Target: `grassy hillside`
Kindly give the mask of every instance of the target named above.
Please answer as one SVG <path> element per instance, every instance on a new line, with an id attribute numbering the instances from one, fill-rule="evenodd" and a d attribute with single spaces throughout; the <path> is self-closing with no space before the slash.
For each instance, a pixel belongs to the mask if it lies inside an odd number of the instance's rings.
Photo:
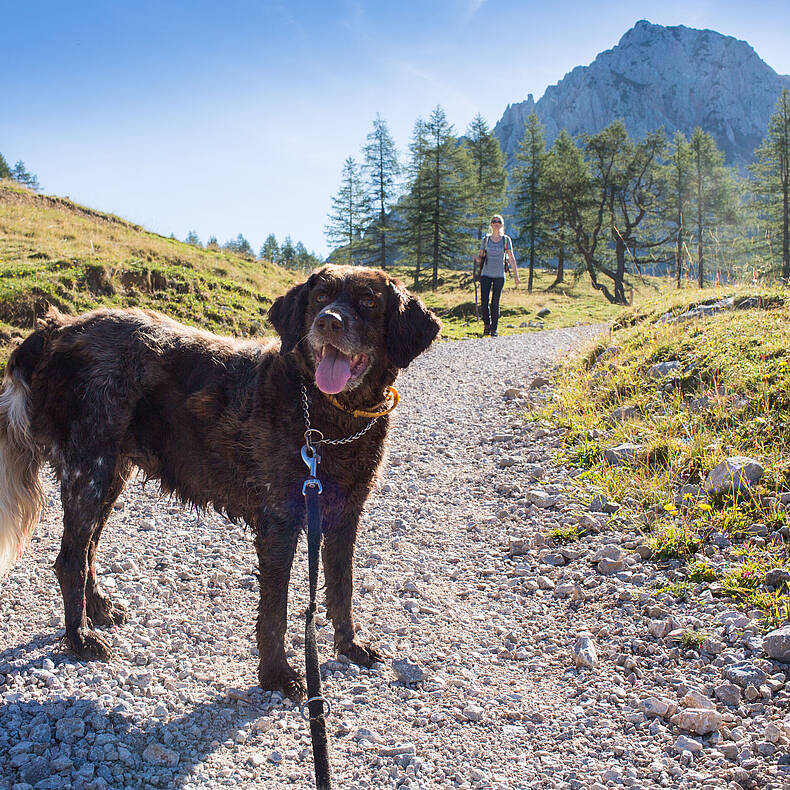
<path id="1" fill-rule="evenodd" d="M 118 217 L 80 206 L 67 199 L 34 194 L 12 181 L 0 181 L 0 364 L 7 354 L 11 336 L 25 334 L 49 303 L 71 313 L 99 306 L 140 306 L 160 310 L 186 322 L 227 334 L 266 334 L 272 331 L 265 323 L 265 313 L 274 298 L 305 276 L 263 261 L 250 260 L 225 251 L 203 249 L 152 233 Z M 575 281 L 571 272 L 565 284 L 548 292 L 554 274 L 537 271 L 532 295 L 508 280 L 502 298 L 501 334 L 621 319 L 625 309 L 610 304 L 590 286 L 586 275 Z M 438 290 L 430 291 L 429 272 L 424 272 L 416 291 L 444 319 L 444 338 L 458 339 L 481 336 L 482 324 L 475 316 L 475 294 L 469 271 L 440 270 Z M 653 279 L 634 279 L 634 309 L 646 311 L 669 283 Z M 397 266 L 392 272 L 413 289 L 413 270 Z M 550 312 L 541 319 L 537 315 L 544 307 Z"/>
<path id="2" fill-rule="evenodd" d="M 29 329 L 47 304 L 54 304 L 66 312 L 78 312 L 98 306 L 139 306 L 160 310 L 186 322 L 229 334 L 255 334 L 264 330 L 265 313 L 273 298 L 285 291 L 298 278 L 295 274 L 269 263 L 249 260 L 227 252 L 205 250 L 155 234 L 117 217 L 86 208 L 62 198 L 37 195 L 9 181 L 0 181 L 0 328 L 6 341 L 15 333 Z"/>
<path id="3" fill-rule="evenodd" d="M 675 322 L 668 321 L 696 305 L 684 294 L 664 297 L 647 308 L 631 310 L 622 316 L 606 343 L 600 344 L 559 376 L 558 398 L 545 414 L 567 429 L 565 454 L 572 464 L 585 470 L 582 477 L 618 503 L 632 523 L 642 523 L 655 560 L 680 559 L 683 578 L 677 592 L 688 595 L 709 590 L 765 612 L 767 626 L 790 620 L 790 600 L 787 588 L 766 585 L 766 573 L 773 568 L 790 568 L 788 549 L 790 530 L 790 292 L 783 290 L 733 288 L 717 291 L 715 298 L 732 297 L 732 307 L 710 316 Z M 711 469 L 731 456 L 747 456 L 758 460 L 765 470 L 760 482 L 747 493 L 709 497 L 701 490 Z M 634 461 L 620 465 L 606 463 L 605 451 L 622 443 L 637 445 Z M 650 367 L 663 362 L 678 362 L 665 376 Z"/>

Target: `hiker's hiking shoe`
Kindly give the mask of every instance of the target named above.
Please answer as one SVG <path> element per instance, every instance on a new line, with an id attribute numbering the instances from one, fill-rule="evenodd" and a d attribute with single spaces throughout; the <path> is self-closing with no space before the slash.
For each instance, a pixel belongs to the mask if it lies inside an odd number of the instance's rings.
<path id="1" fill-rule="evenodd" d="M 491 335 L 491 329 L 490 325 L 484 323 L 483 336 Z"/>
<path id="2" fill-rule="evenodd" d="M 490 336 L 493 337 L 498 337 L 498 333 L 496 329 L 492 329 L 490 332 Z"/>

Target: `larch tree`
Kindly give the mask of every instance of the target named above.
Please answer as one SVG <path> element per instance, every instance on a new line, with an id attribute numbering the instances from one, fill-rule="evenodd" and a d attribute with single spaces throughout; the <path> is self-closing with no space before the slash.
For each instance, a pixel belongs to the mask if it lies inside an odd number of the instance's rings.
<path id="1" fill-rule="evenodd" d="M 661 210 L 662 218 L 668 233 L 673 239 L 676 287 L 681 288 L 683 265 L 683 256 L 689 232 L 692 193 L 693 167 L 692 151 L 688 140 L 681 131 L 677 131 L 670 144 L 667 160 L 661 172 L 665 187 Z"/>
<path id="2" fill-rule="evenodd" d="M 554 249 L 557 259 L 556 280 L 549 286 L 549 290 L 564 282 L 566 253 L 575 246 L 574 218 L 583 216 L 587 207 L 591 183 L 582 152 L 564 128 L 557 137 L 548 152 L 544 163 L 542 192 L 545 211 L 548 223 L 547 249 Z"/>
<path id="3" fill-rule="evenodd" d="M 429 206 L 428 224 L 430 236 L 429 242 L 432 262 L 432 290 L 438 287 L 438 269 L 440 264 L 452 264 L 470 252 L 468 233 L 468 216 L 470 204 L 470 161 L 465 149 L 456 138 L 453 127 L 448 121 L 442 108 L 437 105 L 425 125 L 426 136 L 428 144 L 426 161 L 427 175 L 427 198 Z"/>
<path id="4" fill-rule="evenodd" d="M 363 233 L 370 216 L 370 202 L 359 164 L 353 157 L 348 157 L 344 164 L 341 179 L 341 185 L 336 195 L 332 199 L 332 212 L 328 215 L 329 222 L 325 228 L 325 233 L 329 243 L 349 265 L 354 265 L 366 248 Z M 284 247 L 281 251 L 281 257 L 284 253 Z"/>
<path id="5" fill-rule="evenodd" d="M 697 265 L 697 281 L 700 288 L 704 287 L 705 275 L 704 251 L 706 243 L 705 234 L 721 218 L 727 213 L 728 206 L 733 200 L 734 187 L 731 176 L 724 166 L 724 155 L 710 135 L 698 127 L 693 130 L 689 143 L 692 161 L 692 200 L 696 223 Z"/>
<path id="6" fill-rule="evenodd" d="M 482 239 L 492 214 L 501 212 L 505 197 L 507 185 L 507 173 L 505 167 L 505 158 L 498 141 L 482 116 L 478 113 L 468 127 L 464 142 L 471 164 L 471 221 L 477 232 L 478 240 Z"/>
<path id="7" fill-rule="evenodd" d="M 397 181 L 401 169 L 396 146 L 385 122 L 378 114 L 373 123 L 373 129 L 367 136 L 367 143 L 363 149 L 363 167 L 367 180 L 371 203 L 371 207 L 375 207 L 375 224 L 372 230 L 376 233 L 378 265 L 382 268 L 387 268 L 387 241 L 393 230 L 389 218 L 391 208 L 396 199 Z"/>
<path id="8" fill-rule="evenodd" d="M 542 127 L 536 113 L 531 113 L 525 123 L 524 134 L 520 141 L 516 155 L 517 166 L 514 168 L 512 190 L 512 203 L 522 248 L 526 248 L 529 261 L 529 270 L 527 288 L 528 292 L 532 292 L 536 255 L 538 249 L 547 239 L 548 228 L 543 205 L 542 191 L 546 153 L 545 141 Z"/>
<path id="9" fill-rule="evenodd" d="M 767 227 L 770 237 L 777 236 L 781 244 L 781 278 L 786 283 L 790 282 L 790 91 L 785 87 L 778 99 L 775 112 L 770 118 L 767 135 L 755 152 L 755 162 L 750 168 L 754 181 L 754 191 L 760 210 L 761 218 Z"/>
<path id="10" fill-rule="evenodd" d="M 266 238 L 260 250 L 260 259 L 276 263 L 279 261 L 280 249 L 275 234 L 269 234 Z"/>
<path id="11" fill-rule="evenodd" d="M 425 121 L 419 118 L 415 123 L 409 147 L 409 158 L 405 169 L 406 179 L 406 192 L 398 204 L 396 212 L 399 218 L 397 229 L 397 243 L 406 264 L 414 267 L 414 288 L 418 287 L 423 264 L 427 259 L 427 242 L 429 235 L 428 219 L 431 206 L 429 203 L 427 159 L 428 155 L 428 143 Z"/>

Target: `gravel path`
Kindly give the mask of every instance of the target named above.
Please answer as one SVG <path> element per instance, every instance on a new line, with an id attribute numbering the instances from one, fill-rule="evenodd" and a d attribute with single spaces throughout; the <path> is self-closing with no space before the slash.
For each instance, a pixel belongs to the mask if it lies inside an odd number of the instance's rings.
<path id="1" fill-rule="evenodd" d="M 552 458 L 559 440 L 548 428 L 523 423 L 524 407 L 544 399 L 548 390 L 528 387 L 538 374 L 601 330 L 589 327 L 437 345 L 398 380 L 401 397 L 387 466 L 367 509 L 357 551 L 355 609 L 358 623 L 415 682 L 399 679 L 390 660 L 368 672 L 341 660 L 325 661 L 325 693 L 334 705 L 329 727 L 337 788 L 672 788 L 789 788 L 787 700 L 782 666 L 760 657 L 760 637 L 750 618 L 713 599 L 698 610 L 652 593 L 653 583 L 672 579 L 672 567 L 658 568 L 630 551 L 639 541 L 590 511 L 572 475 Z M 115 508 L 100 544 L 100 578 L 107 591 L 130 604 L 130 623 L 107 632 L 117 656 L 111 663 L 82 664 L 61 650 L 62 604 L 52 569 L 61 532 L 59 502 L 51 483 L 46 514 L 23 561 L 0 585 L 0 788 L 247 787 L 313 787 L 309 735 L 294 706 L 255 687 L 254 611 L 258 600 L 251 536 L 215 514 L 200 515 L 155 497 L 155 486 L 132 485 Z M 291 579 L 289 639 L 293 664 L 302 666 L 306 572 L 304 542 Z M 582 521 L 591 535 L 561 550 L 544 538 L 552 529 Z M 704 626 L 710 637 L 699 653 L 681 649 L 674 640 L 680 628 Z M 325 660 L 331 657 L 331 628 L 320 616 L 319 651 Z M 712 734 L 694 733 L 718 715 Z"/>

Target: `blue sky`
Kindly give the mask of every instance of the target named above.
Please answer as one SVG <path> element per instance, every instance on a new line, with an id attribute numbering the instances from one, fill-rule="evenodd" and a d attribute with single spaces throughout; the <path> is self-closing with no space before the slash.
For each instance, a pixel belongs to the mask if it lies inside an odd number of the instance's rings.
<path id="1" fill-rule="evenodd" d="M 271 231 L 281 240 L 288 234 L 322 255 L 327 252 L 323 230 L 345 157 L 358 154 L 377 112 L 387 121 L 399 147 L 405 149 L 415 119 L 440 103 L 460 133 L 479 111 L 493 127 L 507 105 L 533 93 L 536 99 L 574 67 L 590 63 L 598 52 L 612 47 L 640 17 L 658 24 L 708 28 L 744 39 L 778 72 L 790 75 L 790 5 L 786 2 L 739 2 L 708 0 L 635 4 L 630 2 L 520 2 L 508 0 L 402 0 L 398 2 L 201 0 L 148 2 L 0 0 L 0 152 L 12 163 L 20 158 L 37 174 L 44 190 L 135 221 L 157 232 L 182 238 L 193 228 L 204 242 L 212 234 L 222 243 L 242 232 L 257 250 Z"/>

